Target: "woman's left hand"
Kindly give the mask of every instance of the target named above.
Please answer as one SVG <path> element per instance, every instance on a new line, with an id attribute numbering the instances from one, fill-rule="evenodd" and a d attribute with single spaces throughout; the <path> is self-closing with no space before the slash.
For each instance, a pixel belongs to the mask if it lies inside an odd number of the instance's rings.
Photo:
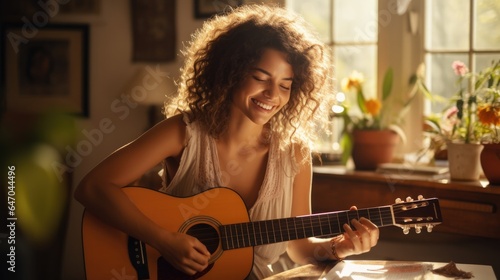
<path id="1" fill-rule="evenodd" d="M 351 255 L 356 255 L 368 252 L 373 247 L 377 244 L 379 237 L 379 231 L 378 227 L 366 218 L 363 217 L 358 220 L 355 219 L 351 220 L 351 224 L 355 229 L 351 228 L 347 223 L 343 226 L 345 233 L 335 240 L 335 249 L 337 254 L 339 258 L 344 258 Z M 354 206 L 349 210 L 356 210 L 358 209 Z"/>

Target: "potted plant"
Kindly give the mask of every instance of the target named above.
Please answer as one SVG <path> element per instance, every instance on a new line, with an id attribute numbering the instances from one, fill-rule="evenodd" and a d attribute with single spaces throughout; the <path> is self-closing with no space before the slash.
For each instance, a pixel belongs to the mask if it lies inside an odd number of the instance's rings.
<path id="1" fill-rule="evenodd" d="M 500 174 L 499 170 L 500 164 L 500 60 L 493 62 L 491 66 L 483 70 L 479 75 L 480 79 L 477 80 L 477 86 L 482 86 L 477 99 L 477 115 L 480 132 L 480 141 L 484 147 L 480 157 L 482 169 L 485 176 L 489 181 L 490 185 L 500 185 Z"/>
<path id="2" fill-rule="evenodd" d="M 451 179 L 466 180 L 479 180 L 481 169 L 480 157 L 484 146 L 488 145 L 488 150 L 495 148 L 500 141 L 499 127 L 500 123 L 500 95 L 499 91 L 500 69 L 500 61 L 495 62 L 478 73 L 471 73 L 463 62 L 457 60 L 451 64 L 457 78 L 458 92 L 450 99 L 450 106 L 438 117 L 430 117 L 427 121 L 429 131 L 434 134 L 434 143 L 440 143 L 435 147 L 446 147 L 448 154 L 448 158 Z M 499 173 L 487 170 L 497 165 L 488 164 L 483 166 L 484 173 Z M 499 153 L 496 157 L 500 157 Z"/>
<path id="3" fill-rule="evenodd" d="M 380 97 L 367 98 L 363 91 L 364 78 L 362 73 L 355 71 L 348 77 L 342 80 L 342 89 L 345 94 L 354 94 L 356 98 L 355 105 L 358 107 L 351 106 L 348 101 L 341 102 L 333 106 L 332 113 L 333 117 L 342 117 L 344 121 L 344 126 L 341 139 L 341 145 L 343 149 L 343 162 L 346 162 L 351 155 L 356 169 L 365 170 L 375 170 L 379 164 L 389 162 L 393 160 L 395 148 L 400 140 L 404 142 L 406 139 L 404 132 L 398 125 L 401 121 L 406 109 L 414 98 L 417 91 L 413 90 L 405 101 L 397 100 L 400 104 L 395 104 L 395 100 L 390 98 L 392 89 L 393 77 L 393 70 L 389 67 L 384 76 L 381 95 Z M 400 110 L 395 113 L 393 108 L 397 108 Z"/>

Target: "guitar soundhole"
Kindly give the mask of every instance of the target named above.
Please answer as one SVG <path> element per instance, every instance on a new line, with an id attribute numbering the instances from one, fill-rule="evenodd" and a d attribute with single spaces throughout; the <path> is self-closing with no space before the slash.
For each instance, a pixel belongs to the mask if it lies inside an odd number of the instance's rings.
<path id="1" fill-rule="evenodd" d="M 212 255 L 215 252 L 219 246 L 220 240 L 218 232 L 215 228 L 208 224 L 201 223 L 193 226 L 188 229 L 186 233 L 194 237 L 201 241 L 207 248 Z"/>

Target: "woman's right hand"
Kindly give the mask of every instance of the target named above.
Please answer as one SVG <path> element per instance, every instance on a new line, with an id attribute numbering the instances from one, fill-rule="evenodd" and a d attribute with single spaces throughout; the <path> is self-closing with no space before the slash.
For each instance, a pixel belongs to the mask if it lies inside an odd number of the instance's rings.
<path id="1" fill-rule="evenodd" d="M 165 232 L 165 238 L 161 238 L 164 242 L 157 247 L 164 259 L 170 263 L 176 269 L 189 275 L 193 275 L 198 272 L 202 271 L 208 267 L 210 254 L 205 245 L 196 238 L 187 234 L 175 232 Z"/>

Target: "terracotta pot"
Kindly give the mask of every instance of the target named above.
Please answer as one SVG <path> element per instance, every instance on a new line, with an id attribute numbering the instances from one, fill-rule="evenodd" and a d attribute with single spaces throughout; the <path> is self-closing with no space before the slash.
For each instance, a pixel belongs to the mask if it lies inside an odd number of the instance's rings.
<path id="1" fill-rule="evenodd" d="M 488 180 L 490 185 L 495 185 L 500 186 L 500 143 L 492 144 L 483 144 L 484 148 L 481 153 L 480 158 L 481 165 L 485 176 Z"/>
<path id="2" fill-rule="evenodd" d="M 450 177 L 451 180 L 474 181 L 480 180 L 479 179 L 481 171 L 480 156 L 481 152 L 483 149 L 483 145 L 477 144 L 451 143 L 447 143 L 448 157 Z"/>
<path id="3" fill-rule="evenodd" d="M 352 157 L 356 170 L 375 170 L 379 164 L 392 162 L 394 155 L 394 151 L 399 141 L 399 137 L 398 134 L 390 130 L 355 130 L 352 135 L 353 139 Z"/>

